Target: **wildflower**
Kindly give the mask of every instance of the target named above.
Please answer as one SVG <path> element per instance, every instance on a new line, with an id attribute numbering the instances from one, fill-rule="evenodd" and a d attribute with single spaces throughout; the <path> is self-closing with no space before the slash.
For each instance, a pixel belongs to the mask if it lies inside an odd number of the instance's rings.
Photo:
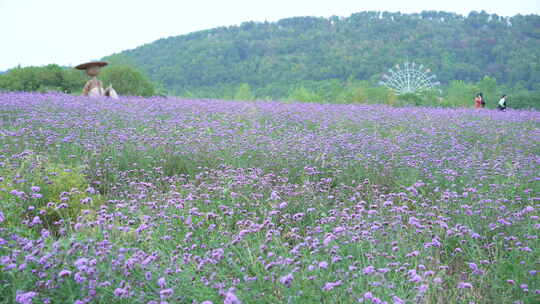
<path id="1" fill-rule="evenodd" d="M 292 220 L 299 221 L 303 219 L 301 218 L 303 218 L 305 214 L 303 213 L 296 213 L 298 214 L 294 214 L 292 218 L 294 219 Z"/>
<path id="2" fill-rule="evenodd" d="M 294 278 L 292 273 L 289 273 L 288 275 L 281 277 L 279 281 L 284 285 L 288 287 L 290 287 L 291 284 Z"/>
<path id="3" fill-rule="evenodd" d="M 13 196 L 17 196 L 17 197 L 22 199 L 24 197 L 25 193 L 23 191 L 13 190 L 9 192 L 11 193 L 9 194 L 15 195 Z"/>
<path id="4" fill-rule="evenodd" d="M 83 257 L 76 260 L 74 264 L 80 271 L 82 271 L 86 270 L 86 266 L 88 263 L 88 259 Z"/>
<path id="5" fill-rule="evenodd" d="M 230 290 L 225 294 L 224 304 L 241 304 L 241 302 L 238 298 L 233 292 L 234 291 Z"/>
<path id="6" fill-rule="evenodd" d="M 342 232 L 345 231 L 345 228 L 341 227 L 337 227 L 335 228 L 334 229 L 334 233 L 335 233 L 337 234 Z"/>
<path id="7" fill-rule="evenodd" d="M 328 263 L 326 261 L 322 261 L 319 263 L 319 267 L 324 269 L 328 268 Z"/>
<path id="8" fill-rule="evenodd" d="M 117 298 L 118 297 L 122 298 L 127 296 L 127 290 L 122 288 L 117 288 L 114 290 L 114 294 Z"/>
<path id="9" fill-rule="evenodd" d="M 146 271 L 145 274 L 145 278 L 148 282 L 149 281 L 152 279 L 152 273 L 150 271 Z"/>
<path id="10" fill-rule="evenodd" d="M 422 280 L 421 276 L 415 273 L 413 274 L 412 274 L 409 280 L 409 282 L 418 282 L 422 281 Z"/>
<path id="11" fill-rule="evenodd" d="M 222 248 L 218 248 L 216 249 L 211 252 L 212 258 L 219 260 L 223 259 L 224 255 L 224 249 Z"/>
<path id="12" fill-rule="evenodd" d="M 63 270 L 59 272 L 59 277 L 63 277 L 71 275 L 72 272 L 68 270 Z"/>
<path id="13" fill-rule="evenodd" d="M 40 218 L 38 217 L 40 216 L 35 216 L 32 220 L 32 225 L 38 225 L 42 224 L 42 222 Z"/>
<path id="14" fill-rule="evenodd" d="M 0 223 L 5 221 L 5 216 L 4 215 L 0 210 Z"/>
<path id="15" fill-rule="evenodd" d="M 33 298 L 39 294 L 36 292 L 27 292 L 25 293 L 18 293 L 16 296 L 16 302 L 20 304 L 32 304 L 32 298 Z"/>
<path id="16" fill-rule="evenodd" d="M 458 288 L 461 289 L 468 289 L 472 288 L 472 284 L 465 282 L 459 282 L 457 285 Z"/>
<path id="17" fill-rule="evenodd" d="M 42 229 L 41 232 L 41 237 L 44 239 L 48 238 L 50 236 L 50 232 L 46 229 Z"/>
<path id="18" fill-rule="evenodd" d="M 168 297 L 173 293 L 173 289 L 169 288 L 170 289 L 164 289 L 160 291 L 160 297 L 163 298 Z"/>
<path id="19" fill-rule="evenodd" d="M 340 279 L 339 281 L 333 282 L 327 282 L 322 289 L 324 291 L 328 291 L 334 289 L 334 288 L 339 286 L 342 285 L 342 281 Z"/>
<path id="20" fill-rule="evenodd" d="M 521 213 L 526 214 L 532 212 L 534 212 L 535 209 L 533 208 L 535 207 L 529 206 L 525 207 L 521 212 Z"/>
<path id="21" fill-rule="evenodd" d="M 420 252 L 418 250 L 414 250 L 416 251 L 413 251 L 407 254 L 406 257 L 414 257 L 418 256 Z"/>
<path id="22" fill-rule="evenodd" d="M 414 186 L 414 187 L 418 188 L 422 187 L 426 185 L 424 182 L 420 181 L 419 181 L 415 183 Z"/>
<path id="23" fill-rule="evenodd" d="M 80 203 L 83 204 L 89 204 L 93 202 L 91 201 L 93 201 L 91 197 L 87 197 L 85 198 L 80 200 Z"/>
<path id="24" fill-rule="evenodd" d="M 335 238 L 336 237 L 332 234 L 329 235 L 323 240 L 323 244 L 325 247 L 329 245 L 331 241 L 332 242 Z"/>
<path id="25" fill-rule="evenodd" d="M 279 198 L 279 196 L 277 192 L 276 191 L 272 191 L 270 196 L 270 200 L 278 200 Z"/>
<path id="26" fill-rule="evenodd" d="M 476 233 L 472 233 L 471 236 L 471 238 L 476 239 L 480 239 L 481 238 L 480 234 Z"/>
<path id="27" fill-rule="evenodd" d="M 76 274 L 75 272 L 74 278 L 77 283 L 81 284 L 86 281 L 86 277 L 81 274 L 81 272 L 77 272 Z"/>
<path id="28" fill-rule="evenodd" d="M 162 277 L 158 279 L 158 285 L 160 288 L 164 288 L 166 285 L 166 281 L 164 277 Z"/>
<path id="29" fill-rule="evenodd" d="M 363 274 L 367 275 L 371 274 L 375 272 L 375 267 L 373 266 L 368 266 L 363 269 Z"/>
<path id="30" fill-rule="evenodd" d="M 373 293 L 368 291 L 369 292 L 366 292 L 363 296 L 364 298 L 370 300 L 374 298 L 374 297 Z"/>

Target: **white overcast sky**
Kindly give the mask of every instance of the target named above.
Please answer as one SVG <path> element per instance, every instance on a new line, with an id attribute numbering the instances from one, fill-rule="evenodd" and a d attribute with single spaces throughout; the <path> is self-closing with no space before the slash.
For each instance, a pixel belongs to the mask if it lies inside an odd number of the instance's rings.
<path id="1" fill-rule="evenodd" d="M 220 26 L 240 24 L 245 21 L 276 21 L 282 18 L 298 16 L 349 16 L 353 13 L 368 10 L 386 11 L 410 13 L 425 10 L 443 10 L 465 15 L 474 10 L 479 11 L 483 10 L 505 16 L 512 16 L 516 14 L 540 14 L 540 0 L 454 0 L 450 1 L 422 0 L 378 0 L 374 1 L 362 0 L 268 0 L 264 1 L 250 0 L 143 0 L 0 0 L 0 71 L 16 66 L 41 65 L 52 63 L 64 65 L 74 65 L 135 47 L 162 38 Z"/>

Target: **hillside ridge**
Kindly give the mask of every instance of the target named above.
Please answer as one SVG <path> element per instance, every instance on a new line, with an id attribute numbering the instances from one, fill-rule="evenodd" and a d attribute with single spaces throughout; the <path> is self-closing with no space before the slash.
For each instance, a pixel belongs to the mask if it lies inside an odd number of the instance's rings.
<path id="1" fill-rule="evenodd" d="M 418 14 L 407 14 L 384 12 L 360 12 L 347 17 L 292 17 L 273 22 L 245 22 L 237 26 L 225 26 L 162 39 L 106 57 L 109 61 L 136 64 L 154 81 L 161 83 L 174 94 L 203 90 L 220 90 L 246 83 L 268 96 L 278 96 L 292 86 L 302 82 L 335 79 L 342 81 L 349 79 L 367 80 L 375 84 L 387 69 L 406 61 L 413 61 L 429 67 L 444 85 L 453 80 L 476 81 L 487 75 L 496 78 L 499 83 L 509 86 L 518 86 L 529 89 L 536 88 L 540 82 L 540 15 L 517 15 L 509 18 L 483 12 L 472 12 L 467 16 L 447 12 L 427 11 Z"/>

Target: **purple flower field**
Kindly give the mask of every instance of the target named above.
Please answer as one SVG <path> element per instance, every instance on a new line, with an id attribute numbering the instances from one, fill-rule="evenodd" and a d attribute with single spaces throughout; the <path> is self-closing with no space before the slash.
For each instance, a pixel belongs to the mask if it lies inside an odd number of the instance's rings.
<path id="1" fill-rule="evenodd" d="M 399 108 L 370 105 L 334 105 L 268 102 L 239 102 L 153 98 L 123 98 L 117 101 L 90 99 L 61 94 L 0 93 L 0 303 L 439 303 L 540 303 L 540 112 L 457 109 Z"/>

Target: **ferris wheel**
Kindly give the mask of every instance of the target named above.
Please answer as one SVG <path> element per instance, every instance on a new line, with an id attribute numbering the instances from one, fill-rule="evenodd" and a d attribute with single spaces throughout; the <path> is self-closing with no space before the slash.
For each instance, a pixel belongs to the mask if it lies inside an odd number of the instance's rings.
<path id="1" fill-rule="evenodd" d="M 398 94 L 415 93 L 433 89 L 441 83 L 436 80 L 436 75 L 430 75 L 431 71 L 430 69 L 424 67 L 422 64 L 418 65 L 414 63 L 405 62 L 401 67 L 398 63 L 394 69 L 389 69 L 388 74 L 384 74 L 379 84 L 384 86 Z"/>

